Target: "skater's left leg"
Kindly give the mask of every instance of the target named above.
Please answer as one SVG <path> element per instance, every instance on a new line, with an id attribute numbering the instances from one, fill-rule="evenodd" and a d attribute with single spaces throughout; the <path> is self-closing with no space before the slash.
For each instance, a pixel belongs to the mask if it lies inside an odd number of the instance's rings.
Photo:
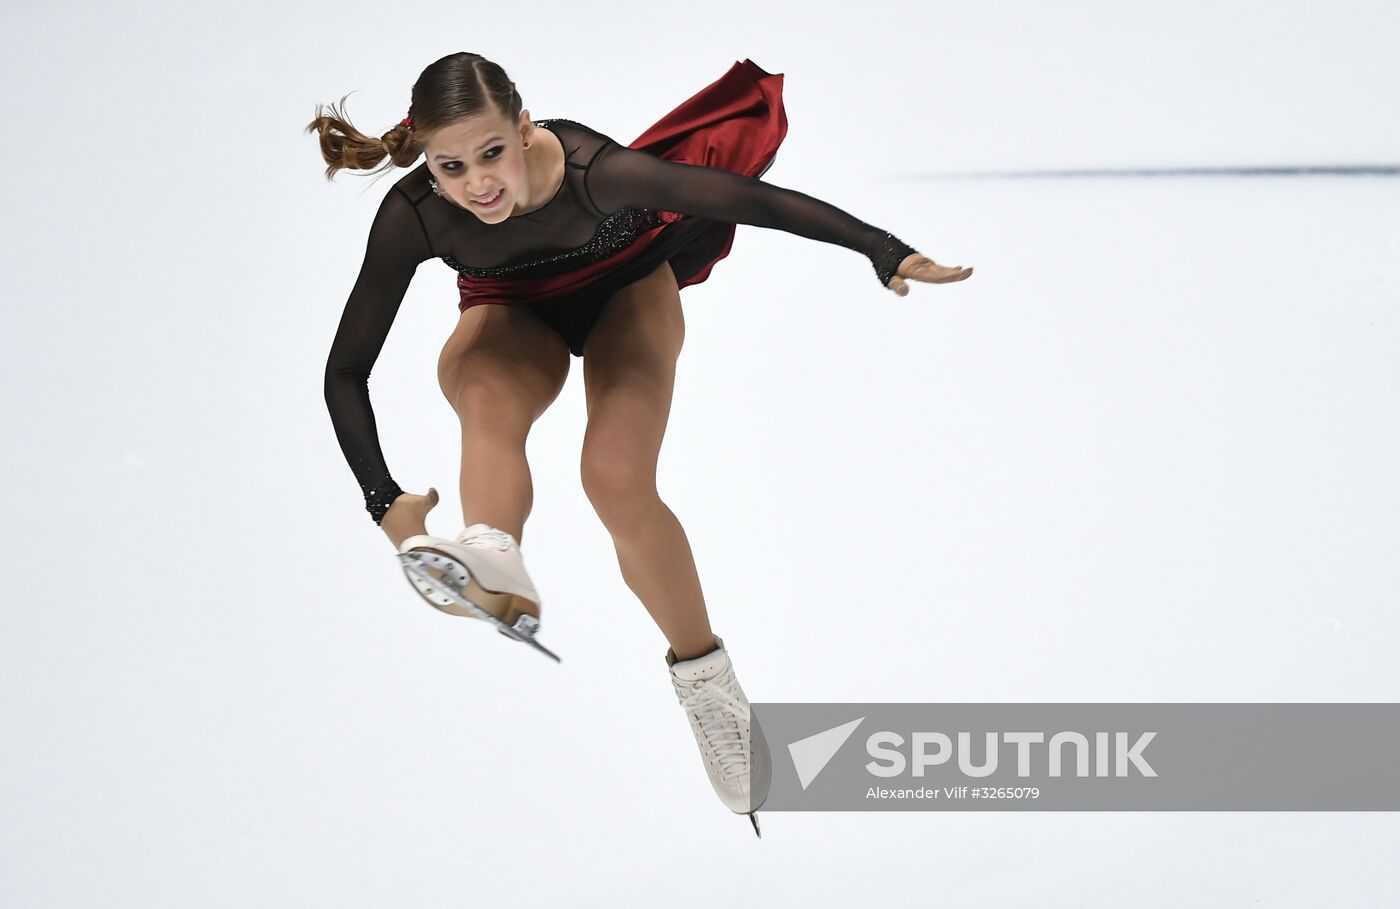
<path id="1" fill-rule="evenodd" d="M 659 496 L 656 486 L 657 461 L 671 405 L 676 363 L 684 339 L 684 322 L 676 279 L 668 262 L 657 270 L 613 294 L 593 327 L 584 346 L 583 364 L 588 418 L 581 461 L 583 488 L 613 540 L 623 578 L 654 619 L 681 661 L 708 653 L 716 646 L 691 548 L 680 522 Z"/>

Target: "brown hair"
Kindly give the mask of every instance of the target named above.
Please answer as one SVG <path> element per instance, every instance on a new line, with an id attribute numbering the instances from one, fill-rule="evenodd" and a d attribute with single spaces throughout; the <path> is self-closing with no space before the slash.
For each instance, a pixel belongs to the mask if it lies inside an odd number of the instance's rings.
<path id="1" fill-rule="evenodd" d="M 423 70 L 411 90 L 412 129 L 398 123 L 379 138 L 368 137 L 353 126 L 344 113 L 345 96 L 341 98 L 339 109 L 331 103 L 329 116 L 322 113 L 322 105 L 317 105 L 315 118 L 306 126 L 306 132 L 318 132 L 322 155 L 327 165 L 325 175 L 330 181 L 340 169 L 371 170 L 388 158 L 380 169 L 411 166 L 423 152 L 423 138 L 434 131 L 464 119 L 493 112 L 517 122 L 524 105 L 514 83 L 499 65 L 476 53 L 458 52 L 439 59 Z"/>

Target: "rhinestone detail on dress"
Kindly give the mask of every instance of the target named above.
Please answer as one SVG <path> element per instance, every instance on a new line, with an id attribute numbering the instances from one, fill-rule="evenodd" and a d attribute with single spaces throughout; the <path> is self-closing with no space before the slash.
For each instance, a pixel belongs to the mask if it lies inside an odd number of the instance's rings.
<path id="1" fill-rule="evenodd" d="M 492 278 L 518 274 L 524 270 L 557 263 L 577 263 L 577 268 L 604 259 L 627 247 L 641 234 L 665 222 L 655 210 L 637 208 L 623 208 L 601 221 L 591 239 L 581 246 L 553 255 L 518 263 L 489 268 L 479 268 L 463 265 L 449 255 L 439 256 L 441 260 L 462 274 L 474 277 Z"/>

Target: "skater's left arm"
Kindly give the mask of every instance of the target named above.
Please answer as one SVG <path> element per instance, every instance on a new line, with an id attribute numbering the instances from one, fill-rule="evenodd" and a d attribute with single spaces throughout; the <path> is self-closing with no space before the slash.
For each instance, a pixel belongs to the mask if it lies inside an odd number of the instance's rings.
<path id="1" fill-rule="evenodd" d="M 610 142 L 600 153 L 586 175 L 586 188 L 595 206 L 609 214 L 627 206 L 670 211 L 732 223 L 741 223 L 776 229 L 855 250 L 870 259 L 881 283 L 902 297 L 908 293 L 904 278 L 939 284 L 960 281 L 971 275 L 972 268 L 940 266 L 890 233 L 862 221 L 839 208 L 807 194 L 719 168 L 668 161 L 652 154 Z"/>

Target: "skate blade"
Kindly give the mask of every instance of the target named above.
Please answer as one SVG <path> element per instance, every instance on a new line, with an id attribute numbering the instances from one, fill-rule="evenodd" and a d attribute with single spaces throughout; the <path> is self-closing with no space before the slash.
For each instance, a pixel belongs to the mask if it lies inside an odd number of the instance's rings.
<path id="1" fill-rule="evenodd" d="M 447 574 L 447 580 L 436 578 L 425 570 L 423 553 L 414 550 L 398 555 L 407 578 L 430 604 L 442 611 L 455 615 L 480 619 L 490 622 L 503 635 L 531 646 L 557 662 L 562 662 L 561 658 L 540 644 L 534 636 L 540 624 L 538 618 L 522 612 L 512 625 L 465 596 L 458 585 L 464 579 L 469 582 L 468 587 L 482 591 L 463 566 L 434 552 L 428 555 L 437 557 L 441 564 L 433 566 L 440 569 L 443 564 L 454 567 L 456 571 Z M 447 603 L 439 603 L 436 599 L 444 599 Z"/>

